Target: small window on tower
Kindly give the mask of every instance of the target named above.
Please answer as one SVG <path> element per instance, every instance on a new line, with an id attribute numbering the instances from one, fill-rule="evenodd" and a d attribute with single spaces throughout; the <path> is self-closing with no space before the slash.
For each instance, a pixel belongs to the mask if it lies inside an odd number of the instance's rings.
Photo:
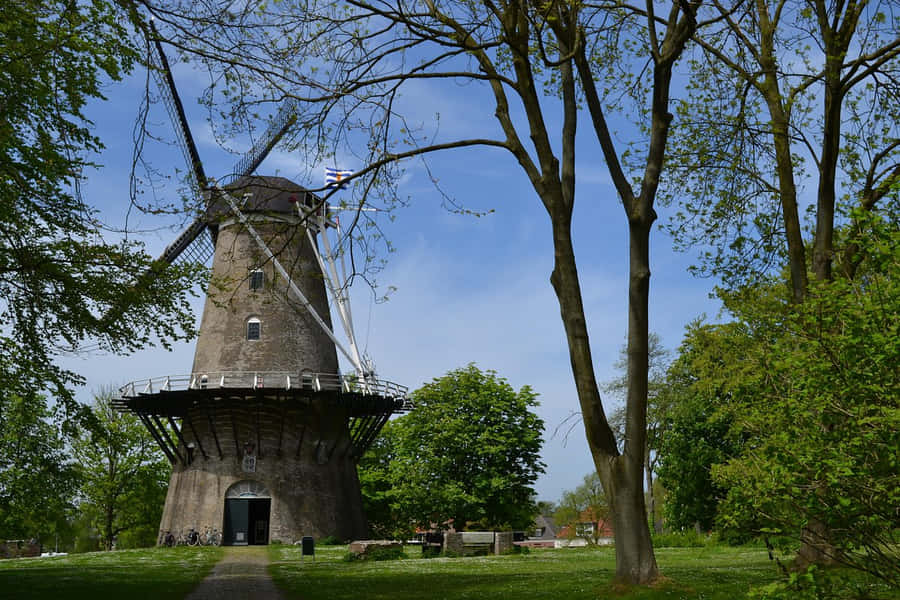
<path id="1" fill-rule="evenodd" d="M 264 280 L 264 274 L 262 270 L 259 269 L 255 269 L 250 272 L 249 285 L 250 283 L 250 290 L 259 290 L 263 288 Z"/>
<path id="2" fill-rule="evenodd" d="M 261 333 L 261 323 L 259 319 L 255 317 L 251 317 L 247 322 L 247 340 L 259 340 Z"/>

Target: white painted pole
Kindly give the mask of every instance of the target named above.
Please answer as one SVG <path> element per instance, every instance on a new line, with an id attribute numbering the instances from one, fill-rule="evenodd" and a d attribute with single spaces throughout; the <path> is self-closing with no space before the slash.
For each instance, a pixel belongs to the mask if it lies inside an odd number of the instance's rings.
<path id="1" fill-rule="evenodd" d="M 364 379 L 365 375 L 362 362 L 358 351 L 348 298 L 344 295 L 342 281 L 346 283 L 346 273 L 344 273 L 344 279 L 338 279 L 338 276 L 333 254 L 328 236 L 327 237 L 326 225 L 324 214 L 320 214 L 318 218 L 321 237 L 325 248 L 325 258 L 328 263 L 334 296 L 335 300 L 338 305 L 350 345 L 357 358 L 358 371 L 358 375 Z"/>
<path id="2" fill-rule="evenodd" d="M 364 371 L 362 363 L 355 340 L 355 335 L 352 324 L 348 317 L 349 307 L 345 297 L 341 294 L 338 282 L 332 273 L 330 273 L 322 257 L 317 248 L 311 232 L 307 228 L 307 235 L 317 260 L 326 280 L 331 295 L 337 307 L 338 313 L 350 346 L 350 351 L 354 356 L 356 360 L 351 360 L 359 377 L 364 377 Z M 321 236 L 327 241 L 324 231 Z M 329 248 L 331 247 L 326 243 Z"/>

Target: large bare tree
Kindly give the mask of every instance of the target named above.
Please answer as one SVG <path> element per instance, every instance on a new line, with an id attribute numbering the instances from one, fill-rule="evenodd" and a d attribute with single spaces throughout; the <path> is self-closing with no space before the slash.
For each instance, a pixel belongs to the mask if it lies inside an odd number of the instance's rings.
<path id="1" fill-rule="evenodd" d="M 355 173 L 358 205 L 394 194 L 391 186 L 401 160 L 441 151 L 479 146 L 506 150 L 528 178 L 551 223 L 555 265 L 549 277 L 558 300 L 587 439 L 612 512 L 616 537 L 617 579 L 632 583 L 648 583 L 658 576 L 644 505 L 643 478 L 646 430 L 651 226 L 657 218 L 654 208 L 672 115 L 669 108 L 673 69 L 695 31 L 698 2 L 597 3 L 435 0 L 386 2 L 381 0 L 317 1 L 266 3 L 170 2 L 146 0 L 142 9 L 156 18 L 162 34 L 186 56 L 203 61 L 213 76 L 206 99 L 237 127 L 252 120 L 263 104 L 290 99 L 297 103 L 299 128 L 293 141 L 312 165 L 336 153 L 356 153 L 365 167 Z M 594 369 L 572 237 L 577 175 L 575 170 L 576 124 L 585 118 L 599 148 L 594 160 L 606 162 L 619 198 L 593 199 L 621 203 L 630 239 L 630 270 L 628 292 L 628 383 L 625 436 L 621 449 L 604 413 Z M 481 137 L 446 138 L 426 133 L 403 117 L 400 94 L 410 85 L 468 85 L 473 95 L 468 109 L 494 117 L 497 128 Z M 634 144 L 628 148 L 616 146 L 606 111 L 627 105 L 635 108 Z M 624 154 L 634 157 L 627 165 L 619 158 Z"/>

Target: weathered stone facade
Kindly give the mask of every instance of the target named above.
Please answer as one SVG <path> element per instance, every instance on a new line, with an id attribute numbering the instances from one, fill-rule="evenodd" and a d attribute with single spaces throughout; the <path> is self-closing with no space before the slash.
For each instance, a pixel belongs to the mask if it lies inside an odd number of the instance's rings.
<path id="1" fill-rule="evenodd" d="M 305 535 L 359 538 L 367 534 L 354 458 L 349 452 L 348 412 L 331 394 L 302 390 L 304 373 L 338 374 L 335 346 L 296 298 L 289 294 L 287 282 L 249 234 L 246 228 L 219 204 L 213 206 L 217 234 L 210 287 L 202 318 L 193 367 L 200 388 L 224 373 L 259 373 L 245 389 L 224 389 L 186 410 L 177 444 L 184 461 L 174 464 L 160 531 L 184 532 L 191 528 L 202 531 L 209 527 L 225 530 L 226 493 L 242 481 L 257 491 L 246 497 L 271 499 L 266 541 L 295 542 Z M 243 212 L 324 321 L 331 326 L 324 281 L 295 203 L 309 197 L 300 187 L 280 178 L 253 178 L 253 183 L 233 195 L 247 194 Z M 293 373 L 297 389 L 285 393 L 283 377 L 272 382 L 274 372 Z M 251 285 L 251 272 L 262 271 L 262 286 Z M 247 336 L 249 322 L 255 323 L 257 336 Z"/>
<path id="2" fill-rule="evenodd" d="M 301 304 L 288 290 L 288 284 L 242 226 L 233 219 L 227 219 L 219 227 L 210 286 L 200 326 L 192 372 L 295 372 L 338 373 L 338 363 L 334 344 Z M 250 213 L 251 223 L 270 248 L 276 251 L 280 262 L 326 324 L 331 325 L 323 276 L 314 256 L 304 228 L 297 216 Z M 260 339 L 247 340 L 247 324 L 250 319 L 258 319 Z M 261 289 L 251 290 L 250 275 L 255 269 L 263 273 Z"/>
<path id="3" fill-rule="evenodd" d="M 184 421 L 195 424 L 184 428 L 185 441 L 194 445 L 189 464 L 174 465 L 160 528 L 164 531 L 182 532 L 190 528 L 202 531 L 211 526 L 223 532 L 226 492 L 238 482 L 251 482 L 268 491 L 267 495 L 250 497 L 271 498 L 268 540 L 291 543 L 308 534 L 314 537 L 335 536 L 343 539 L 360 538 L 366 531 L 355 461 L 347 452 L 349 440 L 343 410 L 322 397 L 305 401 L 302 397 L 283 399 L 250 395 L 242 399 L 224 400 L 211 426 L 205 414 L 189 414 Z M 252 472 L 246 472 L 245 455 L 253 458 Z M 232 411 L 236 403 L 243 403 L 244 407 Z M 208 458 L 201 456 L 201 445 Z"/>

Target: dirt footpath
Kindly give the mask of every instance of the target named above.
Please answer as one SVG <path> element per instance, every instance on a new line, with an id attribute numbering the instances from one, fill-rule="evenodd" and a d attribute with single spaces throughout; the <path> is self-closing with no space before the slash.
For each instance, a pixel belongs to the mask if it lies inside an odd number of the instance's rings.
<path id="1" fill-rule="evenodd" d="M 257 600 L 284 600 L 284 597 L 275 586 L 267 570 L 269 561 L 265 546 L 248 546 L 246 547 L 225 547 L 225 556 L 214 568 L 211 574 L 202 581 L 196 589 L 187 596 L 186 600 L 252 599 Z"/>

